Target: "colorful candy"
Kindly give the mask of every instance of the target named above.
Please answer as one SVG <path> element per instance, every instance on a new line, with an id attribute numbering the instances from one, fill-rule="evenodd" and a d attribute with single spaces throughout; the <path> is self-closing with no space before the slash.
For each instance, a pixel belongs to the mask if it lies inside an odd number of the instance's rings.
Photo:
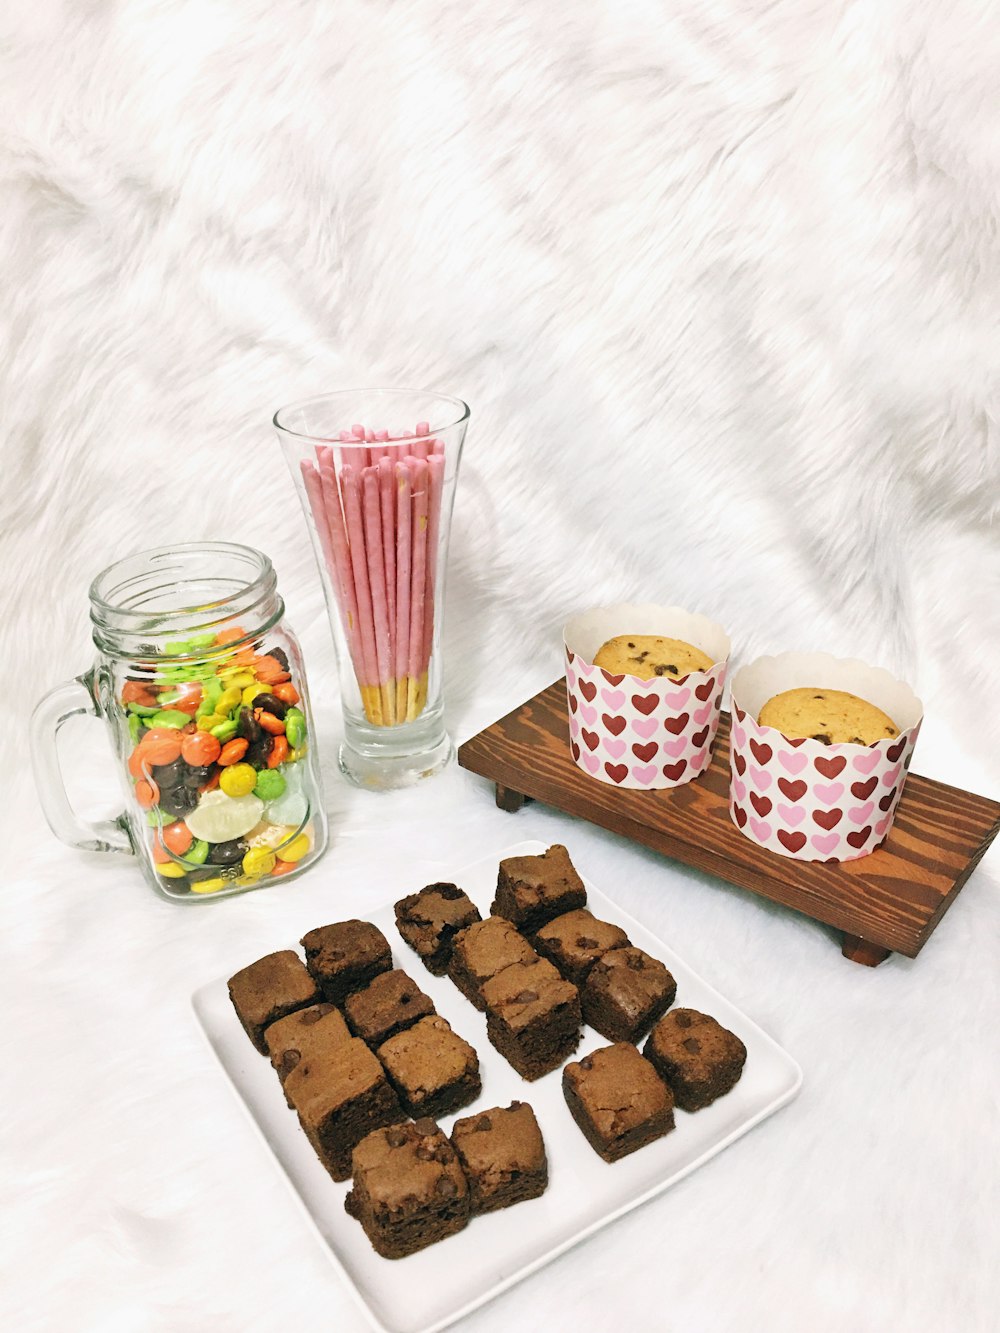
<path id="1" fill-rule="evenodd" d="M 314 838 L 308 820 L 310 784 L 304 765 L 306 720 L 286 653 L 277 646 L 265 652 L 237 625 L 217 634 L 203 634 L 166 645 L 167 661 L 142 661 L 123 683 L 120 694 L 130 745 L 127 763 L 137 805 L 146 812 L 150 851 L 158 875 L 181 890 L 204 895 L 290 873 L 313 848 Z"/>

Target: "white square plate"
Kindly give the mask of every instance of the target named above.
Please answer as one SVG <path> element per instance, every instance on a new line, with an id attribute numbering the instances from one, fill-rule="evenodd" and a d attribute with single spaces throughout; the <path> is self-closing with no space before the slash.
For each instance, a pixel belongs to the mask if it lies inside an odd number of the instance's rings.
<path id="1" fill-rule="evenodd" d="M 483 1090 L 475 1104 L 439 1122 L 447 1133 L 456 1118 L 518 1099 L 532 1104 L 542 1130 L 549 1162 L 550 1185 L 542 1197 L 472 1221 L 465 1231 L 406 1259 L 388 1262 L 375 1254 L 361 1228 L 343 1209 L 349 1182 L 334 1184 L 315 1157 L 269 1063 L 252 1048 L 232 1009 L 224 977 L 201 988 L 193 995 L 194 1010 L 207 1039 L 255 1125 L 293 1187 L 333 1261 L 375 1328 L 387 1333 L 433 1333 L 464 1316 L 611 1221 L 667 1189 L 793 1098 L 801 1085 L 801 1071 L 793 1059 L 749 1019 L 704 982 L 655 936 L 587 881 L 588 905 L 597 917 L 622 925 L 633 943 L 664 962 L 677 980 L 677 1004 L 709 1013 L 744 1040 L 748 1056 L 743 1076 L 731 1093 L 695 1115 L 677 1111 L 675 1131 L 612 1166 L 598 1158 L 572 1120 L 562 1094 L 560 1069 L 531 1084 L 520 1078 L 487 1041 L 485 1019 L 446 978 L 433 978 L 397 933 L 391 903 L 369 917 L 390 939 L 396 964 L 409 973 L 458 1032 L 473 1044 L 480 1056 Z M 487 915 L 495 888 L 498 861 L 506 856 L 545 851 L 543 843 L 526 841 L 456 873 L 455 880 Z M 575 1059 L 608 1042 L 586 1027 Z M 297 947 L 294 941 L 274 940 L 274 949 Z M 253 960 L 233 959 L 233 972 Z"/>

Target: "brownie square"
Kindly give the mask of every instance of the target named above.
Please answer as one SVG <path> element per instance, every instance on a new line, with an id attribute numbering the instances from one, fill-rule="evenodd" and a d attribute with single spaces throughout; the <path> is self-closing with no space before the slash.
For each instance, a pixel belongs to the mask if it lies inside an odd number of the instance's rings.
<path id="1" fill-rule="evenodd" d="M 637 1042 L 674 1001 L 677 983 L 663 963 L 633 945 L 610 950 L 593 964 L 581 992 L 584 1020 L 612 1042 Z"/>
<path id="2" fill-rule="evenodd" d="M 241 1023 L 257 1050 L 262 1054 L 268 1054 L 263 1031 L 268 1025 L 294 1011 L 316 1003 L 321 997 L 313 979 L 297 954 L 290 949 L 267 955 L 236 973 L 228 982 L 229 995 Z"/>
<path id="3" fill-rule="evenodd" d="M 379 974 L 366 988 L 348 996 L 345 1002 L 345 1015 L 351 1031 L 376 1049 L 391 1037 L 427 1016 L 436 1012 L 432 1001 L 404 971 L 397 969 Z"/>
<path id="4" fill-rule="evenodd" d="M 543 854 L 512 857 L 500 862 L 497 889 L 491 909 L 492 914 L 507 918 L 526 934 L 531 935 L 550 920 L 569 911 L 586 906 L 586 893 L 584 885 L 572 864 L 565 846 L 556 843 Z"/>
<path id="5" fill-rule="evenodd" d="M 467 1105 L 479 1095 L 481 1088 L 478 1055 L 472 1046 L 452 1030 L 446 1019 L 434 1013 L 393 1037 L 378 1047 L 377 1054 L 405 1109 L 413 1117 L 446 1115 Z"/>
<path id="6" fill-rule="evenodd" d="M 430 972 L 437 977 L 445 974 L 451 954 L 454 937 L 464 928 L 481 920 L 481 913 L 465 892 L 452 883 L 436 883 L 427 886 L 418 893 L 406 897 L 395 904 L 396 923 L 401 936 L 416 952 Z"/>
<path id="7" fill-rule="evenodd" d="M 735 1034 L 721 1026 L 714 1018 L 694 1010 L 681 1008 L 670 1011 L 656 1024 L 642 1053 L 654 1066 L 671 1089 L 677 1106 L 689 1113 L 704 1108 L 731 1090 L 741 1077 L 747 1054 L 745 1045 Z"/>
<path id="8" fill-rule="evenodd" d="M 649 1144 L 674 1128 L 673 1098 L 669 1089 L 650 1063 L 630 1043 L 617 1043 L 593 1052 L 579 1061 L 568 1064 L 563 1071 L 563 1090 L 570 1112 L 589 1143 L 602 1159 L 611 1163 Z"/>
<path id="9" fill-rule="evenodd" d="M 405 1116 L 377 1058 L 362 1041 L 352 1038 L 337 1047 L 334 1060 L 327 1058 L 328 1053 L 305 1055 L 286 1077 L 285 1091 L 299 1117 L 300 1123 L 321 1161 L 335 1181 L 345 1180 L 351 1173 L 351 1151 L 371 1130 L 403 1120 Z"/>
<path id="10" fill-rule="evenodd" d="M 449 977 L 472 1004 L 481 1011 L 486 1008 L 481 992 L 484 983 L 513 963 L 530 963 L 538 957 L 537 953 L 510 921 L 503 917 L 492 916 L 468 927 L 455 938 L 448 970 Z"/>
<path id="11" fill-rule="evenodd" d="M 470 1197 L 468 1185 L 454 1149 L 432 1119 L 424 1117 L 414 1122 L 372 1132 L 356 1148 L 353 1155 L 353 1187 L 345 1199 L 345 1210 L 360 1223 L 377 1253 L 390 1260 L 404 1257 L 465 1229 L 470 1216 Z"/>
<path id="12" fill-rule="evenodd" d="M 370 922 L 354 919 L 312 929 L 301 940 L 308 968 L 319 984 L 326 1001 L 340 1005 L 349 993 L 368 984 L 379 974 L 392 969 L 392 957 L 389 944 L 382 932 Z"/>
<path id="13" fill-rule="evenodd" d="M 617 926 L 594 917 L 587 909 L 577 909 L 556 918 L 542 927 L 533 938 L 534 946 L 541 955 L 550 959 L 563 976 L 577 986 L 582 986 L 594 962 L 610 949 L 630 945 L 626 931 Z"/>
<path id="14" fill-rule="evenodd" d="M 507 1108 L 496 1107 L 459 1120 L 454 1125 L 451 1138 L 469 1183 L 473 1215 L 494 1211 L 540 1196 L 548 1185 L 548 1169 L 544 1142 L 531 1105 L 514 1100 Z"/>
<path id="15" fill-rule="evenodd" d="M 531 1082 L 560 1065 L 576 1048 L 580 1039 L 581 1015 L 579 993 L 573 985 L 561 978 L 552 963 L 537 957 L 533 962 L 513 964 L 486 982 L 483 988 L 489 1040 L 520 1075 Z"/>
<path id="16" fill-rule="evenodd" d="M 283 1086 L 290 1071 L 299 1064 L 304 1055 L 317 1057 L 335 1050 L 337 1046 L 352 1039 L 342 1014 L 331 1004 L 324 1002 L 295 1012 L 270 1025 L 264 1035 L 271 1062 Z M 285 1093 L 288 1106 L 293 1104 Z"/>

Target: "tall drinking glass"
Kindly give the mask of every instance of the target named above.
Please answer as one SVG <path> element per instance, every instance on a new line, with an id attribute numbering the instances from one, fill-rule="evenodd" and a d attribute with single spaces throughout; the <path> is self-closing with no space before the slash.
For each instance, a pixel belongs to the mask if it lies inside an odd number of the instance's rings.
<path id="1" fill-rule="evenodd" d="M 366 389 L 331 393 L 280 409 L 273 421 L 299 494 L 320 569 L 338 661 L 344 729 L 339 766 L 356 785 L 382 790 L 407 786 L 442 769 L 454 752 L 443 722 L 441 638 L 448 545 L 458 469 L 470 412 L 462 400 L 416 390 Z"/>

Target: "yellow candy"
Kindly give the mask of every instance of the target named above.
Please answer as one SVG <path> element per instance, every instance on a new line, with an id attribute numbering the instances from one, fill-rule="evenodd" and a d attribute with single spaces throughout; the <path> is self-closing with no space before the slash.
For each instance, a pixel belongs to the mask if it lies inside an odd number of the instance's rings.
<path id="1" fill-rule="evenodd" d="M 295 762 L 303 758 L 306 754 L 308 750 L 308 745 L 305 744 L 295 749 L 289 751 L 287 762 Z"/>
<path id="2" fill-rule="evenodd" d="M 174 879 L 183 878 L 186 873 L 186 869 L 175 862 L 170 861 L 157 866 L 157 872 L 163 877 L 170 879 Z"/>
<path id="3" fill-rule="evenodd" d="M 257 696 L 267 692 L 267 686 L 255 683 L 243 689 L 242 694 L 242 703 L 246 706 L 250 706 Z"/>
<path id="4" fill-rule="evenodd" d="M 230 797 L 242 797 L 252 793 L 257 780 L 256 770 L 248 763 L 237 763 L 225 768 L 222 773 L 219 784 L 223 792 Z"/>
<path id="5" fill-rule="evenodd" d="M 302 859 L 310 849 L 310 840 L 307 834 L 301 834 L 286 846 L 279 849 L 281 859 L 290 862 L 296 862 Z"/>
<path id="6" fill-rule="evenodd" d="M 215 727 L 221 725 L 228 720 L 227 717 L 215 713 L 197 718 L 197 730 L 206 732 L 210 731 Z"/>
<path id="7" fill-rule="evenodd" d="M 249 848 L 243 859 L 242 864 L 245 875 L 251 878 L 256 878 L 269 873 L 274 868 L 277 859 L 275 853 L 266 847 L 261 846 Z"/>
<path id="8" fill-rule="evenodd" d="M 227 886 L 228 881 L 221 876 L 217 876 L 192 882 L 189 887 L 191 892 L 203 894 L 214 893 Z"/>
<path id="9" fill-rule="evenodd" d="M 229 684 L 242 690 L 248 688 L 256 683 L 256 678 L 253 672 L 243 668 L 229 678 Z"/>
<path id="10" fill-rule="evenodd" d="M 215 705 L 217 714 L 228 715 L 241 704 L 242 691 L 233 684 L 221 694 Z"/>

